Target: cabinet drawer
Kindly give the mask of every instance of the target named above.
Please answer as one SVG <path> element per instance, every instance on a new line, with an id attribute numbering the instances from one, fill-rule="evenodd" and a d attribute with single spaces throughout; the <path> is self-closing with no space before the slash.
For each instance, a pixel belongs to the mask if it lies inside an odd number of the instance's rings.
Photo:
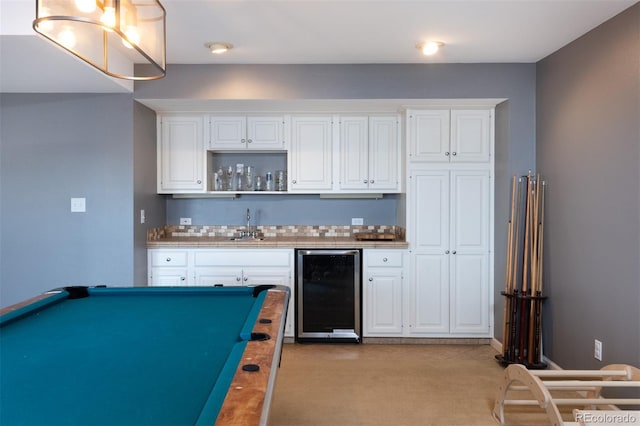
<path id="1" fill-rule="evenodd" d="M 366 252 L 366 265 L 369 267 L 402 267 L 403 263 L 403 251 L 383 251 L 371 250 Z"/>
<path id="2" fill-rule="evenodd" d="M 187 257 L 188 259 L 187 251 L 166 251 L 161 251 L 151 253 L 151 260 L 152 266 L 187 266 Z"/>
<path id="3" fill-rule="evenodd" d="M 204 250 L 195 252 L 194 263 L 196 267 L 207 266 L 238 266 L 242 267 L 261 266 L 290 266 L 290 254 L 288 250 L 281 251 L 279 250 L 260 250 L 240 249 L 235 251 L 227 250 Z"/>

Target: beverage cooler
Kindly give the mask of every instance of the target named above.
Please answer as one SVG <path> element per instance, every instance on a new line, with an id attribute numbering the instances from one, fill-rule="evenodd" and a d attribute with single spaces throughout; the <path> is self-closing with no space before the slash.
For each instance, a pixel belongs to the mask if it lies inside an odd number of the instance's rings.
<path id="1" fill-rule="evenodd" d="M 344 342 L 359 343 L 361 338 L 361 251 L 357 249 L 297 249 L 296 254 L 296 340 L 300 342 Z"/>

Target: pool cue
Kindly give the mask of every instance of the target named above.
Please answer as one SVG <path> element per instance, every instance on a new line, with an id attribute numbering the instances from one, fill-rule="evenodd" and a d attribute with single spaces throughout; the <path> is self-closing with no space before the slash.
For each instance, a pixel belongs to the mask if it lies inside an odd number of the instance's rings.
<path id="1" fill-rule="evenodd" d="M 546 183 L 543 180 L 540 190 L 541 190 L 540 213 L 539 248 L 538 246 L 539 254 L 538 273 L 539 281 L 537 289 L 537 296 L 541 296 L 543 289 L 543 254 L 544 232 L 544 199 Z M 542 344 L 541 325 L 542 299 L 537 299 L 536 314 L 535 340 L 536 344 L 535 353 L 535 359 L 537 363 L 541 363 L 542 352 L 541 348 Z"/>
<path id="2" fill-rule="evenodd" d="M 521 208 L 522 202 L 522 194 L 524 185 L 523 178 L 519 178 L 516 193 L 516 209 L 513 238 L 514 244 L 512 262 L 512 276 L 511 281 L 512 285 L 511 292 L 511 308 L 510 317 L 509 360 L 515 362 L 517 345 L 518 331 L 517 316 L 519 300 L 517 300 L 518 292 L 517 280 L 518 274 L 518 268 L 519 248 L 522 211 Z"/>
<path id="3" fill-rule="evenodd" d="M 528 344 L 527 359 L 530 364 L 534 363 L 535 341 L 536 313 L 539 299 L 534 299 L 534 297 L 539 295 L 538 285 L 539 276 L 538 278 L 539 268 L 538 264 L 539 260 L 538 256 L 539 252 L 539 217 L 540 197 L 541 193 L 540 188 L 540 175 L 536 175 L 536 183 L 533 196 L 533 215 L 532 226 L 531 257 L 531 272 L 530 305 L 528 335 Z"/>
<path id="4" fill-rule="evenodd" d="M 512 253 L 514 244 L 514 232 L 516 193 L 517 178 L 514 173 L 512 180 L 510 218 L 508 226 L 507 249 L 506 271 L 505 286 L 505 302 L 503 320 L 503 355 L 506 359 L 508 356 L 509 344 L 509 330 L 511 305 L 512 301 L 509 294 L 512 292 L 512 265 L 513 257 Z"/>
<path id="5" fill-rule="evenodd" d="M 527 177 L 527 191 L 525 199 L 526 204 L 525 211 L 525 233 L 523 247 L 524 251 L 523 258 L 523 266 L 521 292 L 520 307 L 519 343 L 518 360 L 522 363 L 524 360 L 525 342 L 526 340 L 525 333 L 527 329 L 526 322 L 527 322 L 526 313 L 527 308 L 526 298 L 529 288 L 529 264 L 531 233 L 531 214 L 532 204 L 531 206 L 532 177 L 530 170 Z"/>

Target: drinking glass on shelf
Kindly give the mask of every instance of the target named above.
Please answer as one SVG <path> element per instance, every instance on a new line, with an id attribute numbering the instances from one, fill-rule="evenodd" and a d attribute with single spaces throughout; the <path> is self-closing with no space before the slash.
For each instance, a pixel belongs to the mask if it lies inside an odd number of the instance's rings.
<path id="1" fill-rule="evenodd" d="M 233 166 L 229 166 L 226 170 L 226 180 L 224 184 L 225 186 L 225 190 L 229 191 L 233 190 L 233 176 L 234 178 Z"/>
<path id="2" fill-rule="evenodd" d="M 255 170 L 254 166 L 246 166 L 245 175 L 245 190 L 250 191 L 254 190 L 254 180 Z"/>
<path id="3" fill-rule="evenodd" d="M 264 190 L 263 177 L 261 176 L 256 176 L 255 179 L 254 188 L 255 186 L 255 191 L 262 191 Z"/>
<path id="4" fill-rule="evenodd" d="M 284 170 L 277 170 L 276 173 L 275 181 L 276 185 L 276 191 L 286 191 L 286 174 Z"/>
<path id="5" fill-rule="evenodd" d="M 266 175 L 266 191 L 273 191 L 274 189 L 274 185 L 273 176 L 272 172 L 267 172 Z"/>

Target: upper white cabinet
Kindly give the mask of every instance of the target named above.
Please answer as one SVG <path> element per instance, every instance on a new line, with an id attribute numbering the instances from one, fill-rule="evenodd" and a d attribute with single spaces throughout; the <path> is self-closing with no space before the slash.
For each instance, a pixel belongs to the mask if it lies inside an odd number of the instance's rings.
<path id="1" fill-rule="evenodd" d="M 172 115 L 158 115 L 158 145 L 157 150 L 158 164 L 157 188 L 159 193 L 183 193 L 204 192 L 206 188 L 205 172 L 206 168 L 205 145 L 206 130 L 204 124 L 205 120 L 203 115 L 190 115 L 172 114 Z"/>
<path id="2" fill-rule="evenodd" d="M 398 117 L 394 116 L 342 116 L 339 123 L 340 127 L 339 148 L 340 156 L 339 161 L 340 167 L 339 190 L 399 192 L 401 188 L 400 143 Z"/>
<path id="3" fill-rule="evenodd" d="M 262 116 L 210 116 L 210 139 L 208 149 L 213 150 L 285 150 L 284 127 L 284 120 L 283 116 L 273 116 L 266 115 Z"/>
<path id="4" fill-rule="evenodd" d="M 288 166 L 289 192 L 326 192 L 331 191 L 333 186 L 332 177 L 332 164 L 333 122 L 331 116 L 291 116 L 291 145 L 288 157 Z"/>
<path id="5" fill-rule="evenodd" d="M 450 110 L 408 110 L 408 149 L 410 162 L 459 163 L 490 162 L 493 135 L 491 109 L 452 109 Z"/>

